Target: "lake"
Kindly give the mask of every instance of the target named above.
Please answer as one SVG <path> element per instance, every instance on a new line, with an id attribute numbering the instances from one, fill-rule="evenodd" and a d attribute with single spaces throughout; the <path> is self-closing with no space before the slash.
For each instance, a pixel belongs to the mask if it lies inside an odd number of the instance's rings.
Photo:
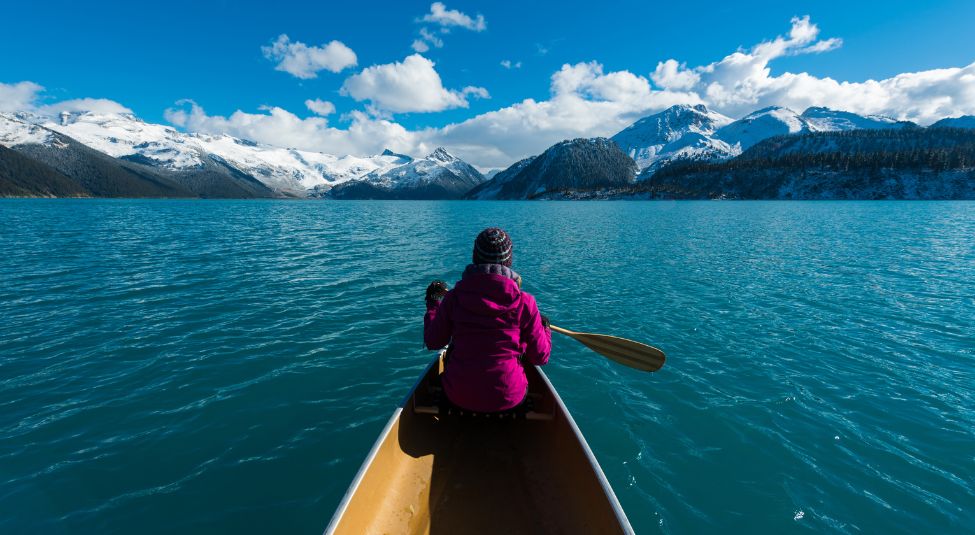
<path id="1" fill-rule="evenodd" d="M 386 420 L 434 354 L 422 348 L 423 291 L 434 277 L 455 282 L 469 259 L 473 237 L 486 226 L 500 226 L 512 234 L 515 267 L 552 322 L 565 328 L 618 335 L 654 344 L 668 353 L 667 366 L 653 375 L 621 367 L 558 335 L 547 372 L 575 417 L 638 533 L 741 532 L 937 533 L 970 531 L 975 519 L 975 202 L 368 202 L 121 200 L 0 200 L 0 533 L 320 533 Z"/>

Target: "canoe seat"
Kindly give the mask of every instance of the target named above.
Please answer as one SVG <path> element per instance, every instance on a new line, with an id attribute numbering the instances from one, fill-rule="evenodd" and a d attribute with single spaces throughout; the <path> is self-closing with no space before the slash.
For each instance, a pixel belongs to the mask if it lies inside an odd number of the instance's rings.
<path id="1" fill-rule="evenodd" d="M 428 414 L 469 419 L 500 420 L 513 419 L 538 420 L 552 420 L 554 415 L 536 411 L 536 407 L 543 395 L 529 393 L 524 402 L 514 408 L 497 412 L 477 412 L 458 407 L 449 401 L 441 386 L 431 386 L 427 388 L 426 396 L 414 396 L 414 412 L 418 414 Z"/>

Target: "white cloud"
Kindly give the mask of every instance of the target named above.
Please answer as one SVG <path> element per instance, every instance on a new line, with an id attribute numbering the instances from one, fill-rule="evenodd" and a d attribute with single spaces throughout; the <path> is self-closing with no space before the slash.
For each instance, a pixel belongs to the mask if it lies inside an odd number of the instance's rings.
<path id="1" fill-rule="evenodd" d="M 522 61 L 513 62 L 510 60 L 505 59 L 500 62 L 500 65 L 506 69 L 519 69 L 522 65 Z"/>
<path id="2" fill-rule="evenodd" d="M 305 101 L 305 104 L 308 109 L 314 113 L 321 116 L 327 116 L 335 112 L 336 109 L 333 103 L 328 101 L 324 101 L 320 99 L 316 99 L 312 100 L 310 99 Z"/>
<path id="3" fill-rule="evenodd" d="M 659 62 L 655 70 L 651 75 L 651 78 L 656 85 L 664 89 L 681 90 L 689 89 L 695 86 L 700 80 L 700 75 L 693 71 L 687 69 L 685 64 L 678 64 L 677 60 L 670 59 L 663 62 Z"/>
<path id="4" fill-rule="evenodd" d="M 357 55 L 348 47 L 339 41 L 334 40 L 322 47 L 310 46 L 296 41 L 292 42 L 286 34 L 281 34 L 271 45 L 262 47 L 262 51 L 266 59 L 278 62 L 275 69 L 291 74 L 297 78 L 306 79 L 316 78 L 319 71 L 326 70 L 335 73 L 357 64 Z"/>
<path id="5" fill-rule="evenodd" d="M 434 23 L 446 28 L 454 26 L 459 27 L 478 32 L 482 31 L 486 29 L 486 22 L 483 15 L 478 14 L 475 19 L 457 10 L 450 10 L 441 2 L 434 2 L 430 7 L 430 12 L 424 16 L 419 20 L 423 22 Z"/>
<path id="6" fill-rule="evenodd" d="M 0 83 L 0 111 L 12 112 L 17 111 L 26 111 L 32 109 L 39 93 L 45 89 L 38 84 L 28 81 L 23 81 L 11 84 Z"/>
<path id="7" fill-rule="evenodd" d="M 372 106 L 379 110 L 396 113 L 403 112 L 433 112 L 453 108 L 468 107 L 467 94 L 484 97 L 488 93 L 482 88 L 467 87 L 460 91 L 449 90 L 444 87 L 432 61 L 418 54 L 413 54 L 400 62 L 371 66 L 359 73 L 349 77 L 342 86 L 341 93 L 358 101 L 369 101 Z"/>
<path id="8" fill-rule="evenodd" d="M 748 50 L 739 50 L 713 63 L 691 68 L 672 59 L 659 63 L 651 78 L 659 89 L 684 91 L 726 115 L 738 117 L 761 107 L 779 105 L 801 111 L 810 106 L 822 106 L 864 114 L 880 114 L 927 124 L 946 116 L 975 113 L 975 64 L 960 68 L 937 69 L 912 73 L 903 73 L 887 79 L 858 82 L 838 81 L 830 77 L 820 78 L 807 73 L 792 73 L 772 74 L 770 63 L 778 57 L 827 52 L 842 45 L 842 40 L 837 38 L 818 40 L 820 29 L 807 16 L 792 18 L 789 35 L 761 43 Z"/>
<path id="9" fill-rule="evenodd" d="M 328 126 L 327 119 L 320 117 L 301 118 L 285 109 L 277 107 L 262 107 L 259 113 L 249 113 L 238 110 L 228 117 L 208 115 L 202 107 L 192 100 L 182 100 L 174 107 L 166 110 L 164 114 L 167 121 L 188 131 L 229 135 L 272 145 L 324 152 L 337 155 L 353 154 L 357 155 L 376 154 L 387 148 L 402 152 L 413 152 L 417 146 L 417 134 L 406 130 L 403 126 L 388 120 L 373 118 L 361 112 L 350 113 L 351 122 L 348 128 L 340 129 Z"/>
<path id="10" fill-rule="evenodd" d="M 419 53 L 427 52 L 430 48 L 432 46 L 436 48 L 442 48 L 444 44 L 443 40 L 439 38 L 436 34 L 424 27 L 419 30 L 420 38 L 414 40 L 411 46 L 413 50 Z"/>
<path id="11" fill-rule="evenodd" d="M 465 95 L 469 95 L 479 99 L 490 99 L 490 95 L 488 91 L 484 87 L 467 86 L 461 91 Z"/>
<path id="12" fill-rule="evenodd" d="M 441 39 L 435 34 L 431 32 L 426 28 L 421 28 L 419 32 L 422 39 L 428 43 L 436 48 L 441 48 L 445 45 L 442 39 Z"/>
<path id="13" fill-rule="evenodd" d="M 63 111 L 76 112 L 117 113 L 133 113 L 130 109 L 114 101 L 107 99 L 86 98 L 72 99 L 55 102 L 51 104 L 42 104 L 44 87 L 31 81 L 24 81 L 12 84 L 0 83 L 0 111 L 12 112 L 19 111 L 33 112 L 40 115 L 53 116 Z"/>
<path id="14" fill-rule="evenodd" d="M 133 111 L 117 102 L 107 99 L 85 98 L 80 98 L 56 102 L 52 104 L 40 106 L 37 112 L 47 115 L 55 115 L 63 111 L 74 112 L 88 112 L 110 114 L 132 114 Z"/>

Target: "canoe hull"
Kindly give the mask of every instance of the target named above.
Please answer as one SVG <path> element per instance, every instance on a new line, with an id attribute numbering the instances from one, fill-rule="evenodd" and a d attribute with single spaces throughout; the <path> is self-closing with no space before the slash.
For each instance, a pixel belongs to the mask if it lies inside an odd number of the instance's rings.
<path id="1" fill-rule="evenodd" d="M 439 357 L 430 365 L 401 407 L 394 412 L 335 513 L 325 534 L 403 533 L 414 534 L 461 533 L 632 533 L 632 529 L 602 471 L 576 425 L 544 373 L 534 366 L 526 367 L 530 395 L 535 396 L 535 408 L 529 419 L 503 420 L 425 414 L 441 366 Z"/>

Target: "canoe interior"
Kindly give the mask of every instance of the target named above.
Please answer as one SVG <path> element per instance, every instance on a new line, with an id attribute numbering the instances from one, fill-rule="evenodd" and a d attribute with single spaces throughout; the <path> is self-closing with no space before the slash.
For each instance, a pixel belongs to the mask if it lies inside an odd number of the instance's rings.
<path id="1" fill-rule="evenodd" d="M 625 533 L 631 531 L 616 499 L 580 436 L 548 382 L 536 367 L 526 367 L 530 394 L 536 397 L 535 411 L 541 419 L 497 420 L 416 413 L 412 406 L 432 404 L 429 399 L 442 366 L 437 359 L 426 372 L 404 404 L 396 413 L 374 450 L 329 527 L 328 533 L 344 534 L 569 533 Z"/>

